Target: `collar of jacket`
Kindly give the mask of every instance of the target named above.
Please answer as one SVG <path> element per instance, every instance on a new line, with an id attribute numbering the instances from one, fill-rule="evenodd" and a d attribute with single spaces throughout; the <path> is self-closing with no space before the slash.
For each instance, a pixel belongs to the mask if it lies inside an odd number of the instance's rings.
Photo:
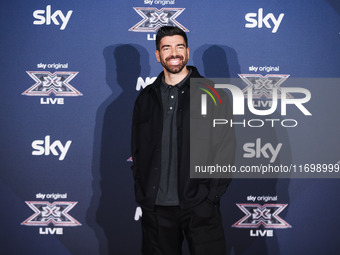
<path id="1" fill-rule="evenodd" d="M 198 78 L 202 77 L 198 71 L 196 67 L 192 66 L 188 66 L 186 67 L 190 70 L 192 70 L 190 77 L 188 77 L 188 78 L 183 85 L 184 86 L 189 86 L 190 84 L 190 78 Z M 160 86 L 162 82 L 162 78 L 164 74 L 164 71 L 162 71 L 158 76 L 154 83 L 151 85 L 153 85 L 152 88 L 156 89 L 160 89 Z"/>

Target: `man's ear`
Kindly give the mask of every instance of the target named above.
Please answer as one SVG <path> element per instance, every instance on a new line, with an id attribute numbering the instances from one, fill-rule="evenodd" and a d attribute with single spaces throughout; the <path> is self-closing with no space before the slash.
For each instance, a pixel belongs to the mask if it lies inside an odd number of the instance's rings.
<path id="1" fill-rule="evenodd" d="M 160 61 L 160 54 L 158 50 L 156 50 L 155 53 L 156 58 L 159 63 Z"/>

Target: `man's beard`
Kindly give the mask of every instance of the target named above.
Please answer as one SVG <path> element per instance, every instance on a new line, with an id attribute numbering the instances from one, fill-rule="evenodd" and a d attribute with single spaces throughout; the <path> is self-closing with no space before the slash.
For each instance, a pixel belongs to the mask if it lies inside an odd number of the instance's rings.
<path id="1" fill-rule="evenodd" d="M 176 74 L 182 71 L 185 66 L 186 66 L 188 60 L 186 57 L 184 60 L 184 57 L 179 55 L 175 55 L 177 56 L 171 56 L 166 58 L 164 62 L 164 60 L 161 56 L 160 58 L 162 66 L 170 73 L 175 74 Z M 180 59 L 182 62 L 182 64 L 174 66 L 172 65 L 170 66 L 166 64 L 166 62 L 172 59 L 176 59 L 176 58 Z"/>

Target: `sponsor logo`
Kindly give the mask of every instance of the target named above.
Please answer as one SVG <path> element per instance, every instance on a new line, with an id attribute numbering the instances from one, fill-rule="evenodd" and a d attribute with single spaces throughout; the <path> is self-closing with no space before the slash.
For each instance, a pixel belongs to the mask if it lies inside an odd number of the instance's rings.
<path id="1" fill-rule="evenodd" d="M 51 154 L 55 156 L 59 156 L 60 161 L 64 160 L 72 142 L 71 140 L 67 141 L 65 145 L 63 145 L 61 141 L 57 140 L 52 143 L 49 135 L 47 135 L 44 140 L 36 140 L 32 142 L 32 149 L 33 147 L 32 155 L 37 156 L 39 156 L 43 155 L 48 156 Z"/>
<path id="2" fill-rule="evenodd" d="M 262 225 L 265 228 L 288 228 L 292 227 L 278 215 L 289 205 L 287 204 L 266 204 L 262 205 L 258 204 L 250 204 L 246 203 L 244 204 L 236 204 L 241 211 L 246 215 L 234 224 L 233 227 L 242 228 L 257 228 Z"/>
<path id="3" fill-rule="evenodd" d="M 141 207 L 137 207 L 135 213 L 134 220 L 137 221 L 141 218 L 142 218 L 142 211 Z"/>
<path id="4" fill-rule="evenodd" d="M 145 81 L 142 77 L 138 77 L 136 86 L 136 90 L 138 91 L 145 88 L 147 86 L 151 84 L 155 81 L 157 77 L 146 77 Z"/>
<path id="5" fill-rule="evenodd" d="M 68 83 L 79 73 L 77 72 L 57 72 L 51 73 L 48 71 L 27 71 L 27 73 L 36 83 L 31 87 L 22 93 L 22 95 L 31 96 L 48 96 L 53 93 L 55 96 L 82 96 L 82 94 L 72 86 Z"/>
<path id="6" fill-rule="evenodd" d="M 175 4 L 175 0 L 144 0 L 144 4 L 146 4 L 153 5 L 151 4 L 160 5 L 171 5 Z"/>
<path id="7" fill-rule="evenodd" d="M 59 21 L 61 21 L 61 23 L 60 30 L 64 30 L 66 27 L 73 12 L 73 10 L 68 11 L 66 15 L 65 16 L 61 10 L 56 10 L 56 11 L 52 13 L 52 10 L 51 5 L 47 5 L 45 10 L 36 10 L 33 12 L 33 16 L 35 19 L 33 22 L 34 25 L 45 25 L 43 24 L 50 25 L 52 21 L 52 23 L 58 26 L 60 25 Z"/>
<path id="8" fill-rule="evenodd" d="M 59 71 L 52 73 L 48 71 L 27 71 L 27 73 L 36 83 L 28 89 L 22 93 L 22 95 L 29 96 L 44 96 L 45 98 L 40 98 L 40 104 L 55 104 L 60 105 L 64 104 L 64 100 L 63 96 L 71 97 L 74 96 L 80 96 L 84 95 L 68 83 L 78 74 L 78 72 L 66 71 Z M 48 64 L 40 63 L 36 67 L 42 69 L 48 68 L 59 69 L 64 68 L 68 68 L 68 63 L 63 64 L 59 63 Z M 59 98 L 46 98 L 48 96 L 53 95 Z"/>
<path id="9" fill-rule="evenodd" d="M 45 198 L 48 199 L 55 199 L 53 200 L 62 199 L 67 199 L 67 193 L 59 194 L 61 193 L 55 193 L 47 194 L 40 193 L 36 194 L 36 199 L 40 199 L 44 200 Z"/>
<path id="10" fill-rule="evenodd" d="M 267 143 L 263 145 L 261 143 L 261 138 L 257 138 L 255 143 L 246 143 L 243 145 L 243 149 L 245 153 L 243 155 L 244 158 L 252 158 L 256 157 L 257 158 L 261 158 L 262 156 L 266 158 L 270 158 L 270 163 L 274 163 L 276 159 L 282 146 L 282 143 L 278 143 L 276 147 L 274 147 L 271 143 Z"/>
<path id="11" fill-rule="evenodd" d="M 245 15 L 245 19 L 248 23 L 244 24 L 246 28 L 261 28 L 264 26 L 269 29 L 272 28 L 272 24 L 273 26 L 272 33 L 276 33 L 278 30 L 284 16 L 284 13 L 282 13 L 276 18 L 273 13 L 269 13 L 264 16 L 263 12 L 263 8 L 259 8 L 257 13 L 248 13 Z"/>
<path id="12" fill-rule="evenodd" d="M 43 63 L 39 63 L 38 65 L 37 63 L 37 68 L 42 69 L 46 70 L 45 69 L 47 68 L 52 69 L 57 69 L 55 70 L 62 69 L 68 69 L 69 64 L 67 63 L 51 63 L 47 64 Z"/>
<path id="13" fill-rule="evenodd" d="M 245 229 L 250 229 L 250 236 L 255 237 L 273 237 L 274 229 L 287 229 L 293 227 L 278 215 L 289 205 L 285 204 L 270 203 L 262 205 L 255 203 L 237 203 L 237 207 L 246 215 L 238 221 L 231 227 Z M 277 202 L 277 196 L 253 196 L 251 195 L 247 197 L 247 201 L 257 202 L 262 201 L 266 202 L 270 201 Z"/>
<path id="14" fill-rule="evenodd" d="M 63 235 L 63 227 L 72 227 L 81 226 L 81 224 L 69 214 L 70 211 L 78 202 L 60 201 L 51 203 L 43 201 L 26 201 L 26 203 L 35 213 L 20 224 L 26 226 L 39 226 L 39 235 Z M 38 198 L 42 195 L 47 198 L 49 194 L 43 194 L 39 193 L 36 197 Z M 67 196 L 66 192 L 65 194 L 58 194 L 60 195 Z M 52 195 L 57 195 L 56 193 Z"/>
<path id="15" fill-rule="evenodd" d="M 280 86 L 290 75 L 270 74 L 263 76 L 259 74 L 239 74 L 239 76 L 248 86 L 241 91 L 245 94 L 246 98 L 248 94 L 247 92 L 249 88 L 252 88 L 252 94 L 250 95 L 254 99 L 273 99 L 273 95 L 274 87 L 277 91 L 277 98 L 281 98 L 282 90 Z M 287 93 L 286 97 L 289 98 L 293 98 L 293 96 L 288 93 Z"/>
<path id="16" fill-rule="evenodd" d="M 268 72 L 266 73 L 273 72 L 279 72 L 280 70 L 280 66 L 255 66 L 251 65 L 253 66 L 249 66 L 249 68 L 248 68 L 250 72 L 258 72 L 256 71 L 264 72 Z"/>
<path id="17" fill-rule="evenodd" d="M 170 5 L 175 4 L 175 0 L 144 0 L 144 4 L 148 4 L 150 5 L 154 4 L 165 5 L 169 4 Z"/>
<path id="18" fill-rule="evenodd" d="M 176 19 L 186 8 L 163 8 L 159 9 L 152 7 L 133 7 L 134 9 L 143 19 L 135 25 L 129 29 L 129 31 L 138 32 L 156 32 L 160 27 L 165 26 L 174 26 L 178 27 L 184 31 L 189 33 L 189 30 L 179 23 Z M 153 35 L 147 34 L 147 40 L 155 40 L 157 35 L 153 34 Z"/>

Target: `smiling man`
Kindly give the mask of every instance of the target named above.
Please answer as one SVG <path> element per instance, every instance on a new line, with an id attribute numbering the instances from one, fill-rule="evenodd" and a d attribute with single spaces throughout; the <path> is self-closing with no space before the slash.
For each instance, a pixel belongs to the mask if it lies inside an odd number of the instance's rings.
<path id="1" fill-rule="evenodd" d="M 188 43 L 186 34 L 179 27 L 166 27 L 159 28 L 156 38 L 156 59 L 163 66 L 163 70 L 153 84 L 148 86 L 142 90 L 135 103 L 133 116 L 132 137 L 132 150 L 133 164 L 132 169 L 135 182 L 135 194 L 137 203 L 141 206 L 143 215 L 142 220 L 142 255 L 182 255 L 182 243 L 185 237 L 192 255 L 220 255 L 225 254 L 225 240 L 219 205 L 220 198 L 226 190 L 229 179 L 190 179 L 190 78 L 198 78 L 202 77 L 194 66 L 187 66 L 189 55 Z M 232 136 L 231 141 L 235 141 Z"/>
<path id="2" fill-rule="evenodd" d="M 164 73 L 166 82 L 171 82 L 171 79 L 175 79 L 175 83 L 178 80 L 182 80 L 188 73 L 188 69 L 186 66 L 189 56 L 189 49 L 187 46 L 187 39 L 180 35 L 175 35 L 171 36 L 166 36 L 160 39 L 164 39 L 157 42 L 157 49 L 155 53 L 158 62 L 160 62 L 165 70 Z M 175 85 L 174 83 L 169 85 Z"/>

